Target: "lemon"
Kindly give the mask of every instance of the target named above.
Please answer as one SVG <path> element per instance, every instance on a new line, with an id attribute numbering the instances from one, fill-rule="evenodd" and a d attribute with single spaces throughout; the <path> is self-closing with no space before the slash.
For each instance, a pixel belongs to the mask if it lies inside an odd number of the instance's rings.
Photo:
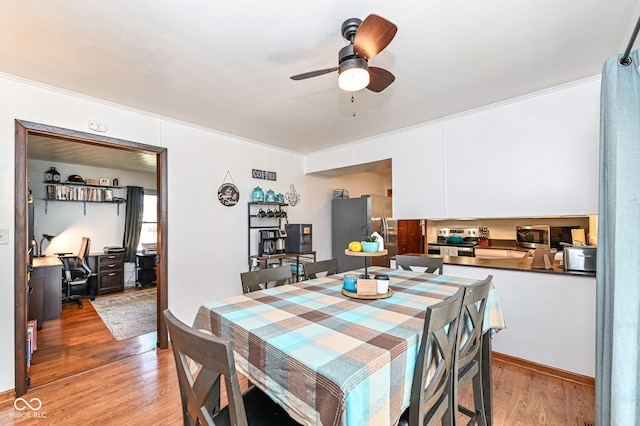
<path id="1" fill-rule="evenodd" d="M 357 241 L 354 241 L 350 242 L 348 247 L 350 251 L 355 252 L 360 252 L 362 251 L 362 247 L 361 242 Z"/>

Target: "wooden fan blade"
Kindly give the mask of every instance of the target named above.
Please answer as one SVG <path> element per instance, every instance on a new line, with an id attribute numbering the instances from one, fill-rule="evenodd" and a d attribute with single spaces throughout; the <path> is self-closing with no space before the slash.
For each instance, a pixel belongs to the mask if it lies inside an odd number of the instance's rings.
<path id="1" fill-rule="evenodd" d="M 390 72 L 384 69 L 377 67 L 369 67 L 370 79 L 370 83 L 366 88 L 374 92 L 380 92 L 388 87 L 395 79 L 394 75 Z"/>
<path id="2" fill-rule="evenodd" d="M 339 67 L 331 67 L 333 68 L 328 68 L 309 72 L 292 76 L 290 78 L 293 80 L 301 80 L 326 74 L 337 71 Z"/>
<path id="3" fill-rule="evenodd" d="M 370 14 L 361 24 L 356 33 L 354 40 L 354 48 L 356 55 L 367 60 L 373 57 L 383 50 L 393 39 L 397 31 L 397 26 L 384 18 L 374 14 Z"/>

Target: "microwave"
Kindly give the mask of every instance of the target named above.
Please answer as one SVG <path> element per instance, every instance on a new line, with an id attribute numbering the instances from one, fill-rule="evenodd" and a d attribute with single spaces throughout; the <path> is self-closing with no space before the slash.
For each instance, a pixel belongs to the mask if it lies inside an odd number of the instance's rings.
<path id="1" fill-rule="evenodd" d="M 534 225 L 530 226 L 516 226 L 516 237 L 517 245 L 521 247 L 534 249 L 539 248 L 550 248 L 550 227 L 547 225 Z"/>

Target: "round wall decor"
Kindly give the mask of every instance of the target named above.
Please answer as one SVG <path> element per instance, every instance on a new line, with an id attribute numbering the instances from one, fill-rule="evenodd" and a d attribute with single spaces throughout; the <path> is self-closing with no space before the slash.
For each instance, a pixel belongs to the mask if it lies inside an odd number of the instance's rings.
<path id="1" fill-rule="evenodd" d="M 240 195 L 238 189 L 235 185 L 229 171 L 227 171 L 227 175 L 228 175 L 232 182 L 224 182 L 218 189 L 218 199 L 222 205 L 229 207 L 235 206 L 238 203 Z"/>

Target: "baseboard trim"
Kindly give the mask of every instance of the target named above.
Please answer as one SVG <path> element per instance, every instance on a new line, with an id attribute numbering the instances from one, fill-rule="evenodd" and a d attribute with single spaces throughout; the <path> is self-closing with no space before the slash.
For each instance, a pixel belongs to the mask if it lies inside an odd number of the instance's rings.
<path id="1" fill-rule="evenodd" d="M 14 399 L 15 395 L 15 389 L 11 389 L 4 392 L 0 392 L 0 403 L 1 403 Z"/>
<path id="2" fill-rule="evenodd" d="M 540 373 L 559 378 L 583 385 L 593 387 L 595 388 L 595 378 L 555 368 L 505 354 L 497 352 L 492 352 L 492 359 L 498 361 L 513 365 Z"/>

